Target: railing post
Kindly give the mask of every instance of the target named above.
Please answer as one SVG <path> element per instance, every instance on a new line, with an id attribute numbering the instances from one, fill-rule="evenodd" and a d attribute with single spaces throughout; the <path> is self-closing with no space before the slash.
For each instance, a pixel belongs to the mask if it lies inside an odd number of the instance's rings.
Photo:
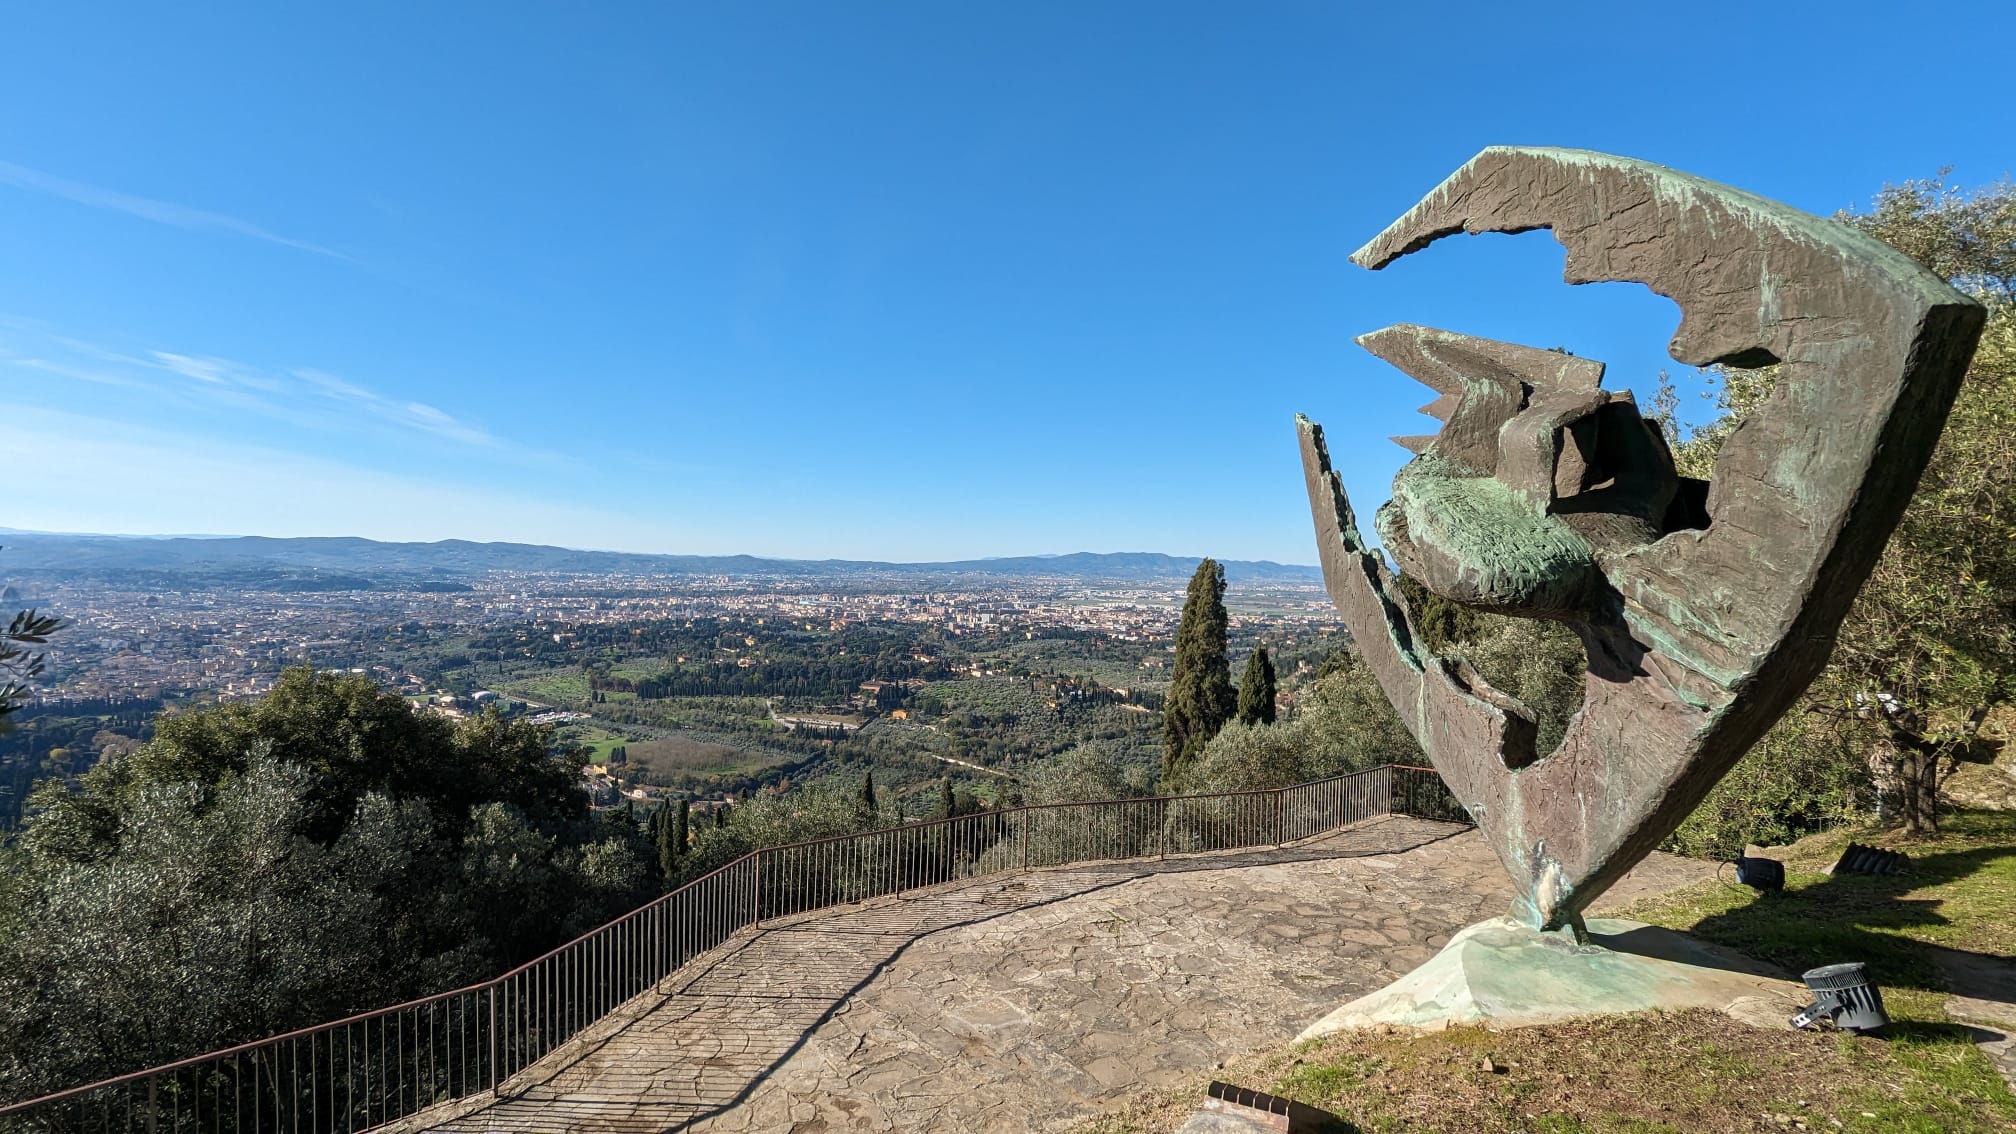
<path id="1" fill-rule="evenodd" d="M 491 1090 L 494 1097 L 501 1097 L 502 1074 L 499 1059 L 499 1021 L 497 995 L 497 985 L 493 982 L 488 989 L 488 1011 L 490 1023 L 489 1036 Z"/>
<path id="2" fill-rule="evenodd" d="M 754 873 L 753 894 L 752 927 L 760 929 L 762 905 L 762 855 L 760 849 L 752 854 L 751 861 Z"/>
<path id="3" fill-rule="evenodd" d="M 146 1128 L 149 1134 L 156 1134 L 158 1116 L 157 1095 L 157 1076 L 148 1076 L 148 1106 L 146 1120 Z"/>

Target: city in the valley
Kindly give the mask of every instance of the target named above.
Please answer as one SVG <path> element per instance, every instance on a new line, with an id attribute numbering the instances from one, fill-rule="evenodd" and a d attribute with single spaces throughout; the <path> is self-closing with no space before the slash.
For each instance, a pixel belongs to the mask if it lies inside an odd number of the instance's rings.
<path id="1" fill-rule="evenodd" d="M 14 534 L 1 558 L 9 607 L 32 607 L 65 618 L 38 701 L 18 713 L 19 729 L 0 738 L 0 816 L 17 821 L 26 789 L 44 776 L 77 776 L 105 753 L 147 740 L 155 712 L 264 695 L 287 667 L 364 673 L 423 712 L 457 716 L 494 710 L 551 726 L 555 749 L 585 749 L 587 785 L 596 806 L 645 809 L 675 795 L 705 807 L 750 791 L 776 791 L 845 767 L 874 766 L 892 788 L 932 789 L 948 774 L 982 797 L 997 797 L 1018 771 L 1087 742 L 1145 770 L 1159 758 L 1160 717 L 1191 560 L 1110 556 L 919 565 L 764 562 L 666 564 L 615 555 L 544 570 L 505 553 L 489 568 L 479 550 L 450 570 L 401 561 L 334 568 L 280 558 L 244 561 L 190 539 L 170 558 L 140 540 L 77 553 L 63 539 Z M 1265 644 L 1283 673 L 1283 700 L 1343 639 L 1314 569 L 1232 564 L 1226 603 L 1234 658 Z"/>

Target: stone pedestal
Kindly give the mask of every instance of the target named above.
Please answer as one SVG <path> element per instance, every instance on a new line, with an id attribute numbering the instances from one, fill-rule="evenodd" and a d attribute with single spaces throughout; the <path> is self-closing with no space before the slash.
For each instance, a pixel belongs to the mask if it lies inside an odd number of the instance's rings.
<path id="1" fill-rule="evenodd" d="M 1806 1000 L 1804 987 L 1757 961 L 1673 931 L 1619 919 L 1589 919 L 1587 945 L 1565 933 L 1540 933 L 1506 917 L 1475 924 L 1459 932 L 1434 958 L 1387 987 L 1345 1004 L 1304 1031 L 1298 1038 L 1306 1040 L 1341 1031 L 1389 1026 L 1428 1031 L 1467 1023 L 1504 1028 L 1583 1017 L 1661 1009 L 1711 1008 L 1755 1026 L 1783 1027 Z"/>

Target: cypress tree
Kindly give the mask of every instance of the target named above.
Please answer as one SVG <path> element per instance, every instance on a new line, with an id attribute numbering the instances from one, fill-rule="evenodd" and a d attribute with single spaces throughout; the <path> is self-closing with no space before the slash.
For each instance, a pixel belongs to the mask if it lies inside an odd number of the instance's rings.
<path id="1" fill-rule="evenodd" d="M 1276 674 L 1266 649 L 1263 645 L 1256 649 L 1245 667 L 1238 690 L 1238 719 L 1245 724 L 1271 724 L 1275 721 Z"/>
<path id="2" fill-rule="evenodd" d="M 687 849 L 690 835 L 690 800 L 680 799 L 676 817 L 670 824 L 672 830 L 671 841 L 675 856 L 683 853 Z"/>
<path id="3" fill-rule="evenodd" d="M 724 800 L 714 810 L 714 824 L 717 829 L 725 829 L 728 824 L 728 813 L 730 805 Z"/>
<path id="4" fill-rule="evenodd" d="M 872 822 L 879 810 L 873 781 L 872 768 L 866 774 L 858 797 L 857 806 L 863 822 Z"/>
<path id="5" fill-rule="evenodd" d="M 668 821 L 663 807 L 653 816 L 654 838 L 661 876 L 670 879 L 674 874 L 678 849 L 673 842 L 671 825 Z"/>
<path id="6" fill-rule="evenodd" d="M 1227 659 L 1227 616 L 1223 601 L 1225 582 L 1222 565 L 1205 557 L 1191 579 L 1179 626 L 1172 678 L 1164 709 L 1163 773 L 1166 778 L 1190 763 L 1235 712 L 1236 702 Z"/>
<path id="7" fill-rule="evenodd" d="M 941 778 L 941 787 L 938 819 L 948 819 L 954 817 L 955 803 L 954 790 L 949 776 Z"/>

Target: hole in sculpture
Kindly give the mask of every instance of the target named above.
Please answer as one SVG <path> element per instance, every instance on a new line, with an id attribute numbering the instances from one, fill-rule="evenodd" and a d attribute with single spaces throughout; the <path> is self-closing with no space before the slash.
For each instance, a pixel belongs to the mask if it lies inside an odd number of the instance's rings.
<path id="1" fill-rule="evenodd" d="M 1707 422 L 1686 429 L 1684 438 L 1674 412 L 1679 400 L 1673 384 L 1662 375 L 1655 416 L 1659 418 L 1679 477 L 1678 488 L 1661 524 L 1663 533 L 1709 529 L 1713 521 L 1707 505 L 1713 469 L 1725 445 L 1735 438 L 1742 423 L 1774 395 L 1779 374 L 1778 359 L 1762 347 L 1735 352 L 1697 373 L 1712 397 L 1716 416 Z"/>
<path id="2" fill-rule="evenodd" d="M 1514 768 L 1532 763 L 1554 751 L 1574 715 L 1582 708 L 1591 661 L 1579 632 L 1562 622 L 1485 613 L 1435 594 L 1410 574 L 1400 573 L 1394 578 L 1421 648 L 1449 663 L 1452 675 L 1474 691 L 1480 682 L 1497 695 L 1485 697 L 1515 718 L 1507 735 L 1506 762 Z"/>
<path id="3" fill-rule="evenodd" d="M 1508 763 L 1530 763 L 1551 753 L 1558 745 L 1574 715 L 1584 706 L 1589 659 L 1580 635 L 1565 623 L 1529 618 L 1512 618 L 1482 615 L 1478 630 L 1466 641 L 1453 645 L 1449 651 L 1495 690 L 1518 702 L 1533 725 L 1531 755 L 1507 753 Z"/>

